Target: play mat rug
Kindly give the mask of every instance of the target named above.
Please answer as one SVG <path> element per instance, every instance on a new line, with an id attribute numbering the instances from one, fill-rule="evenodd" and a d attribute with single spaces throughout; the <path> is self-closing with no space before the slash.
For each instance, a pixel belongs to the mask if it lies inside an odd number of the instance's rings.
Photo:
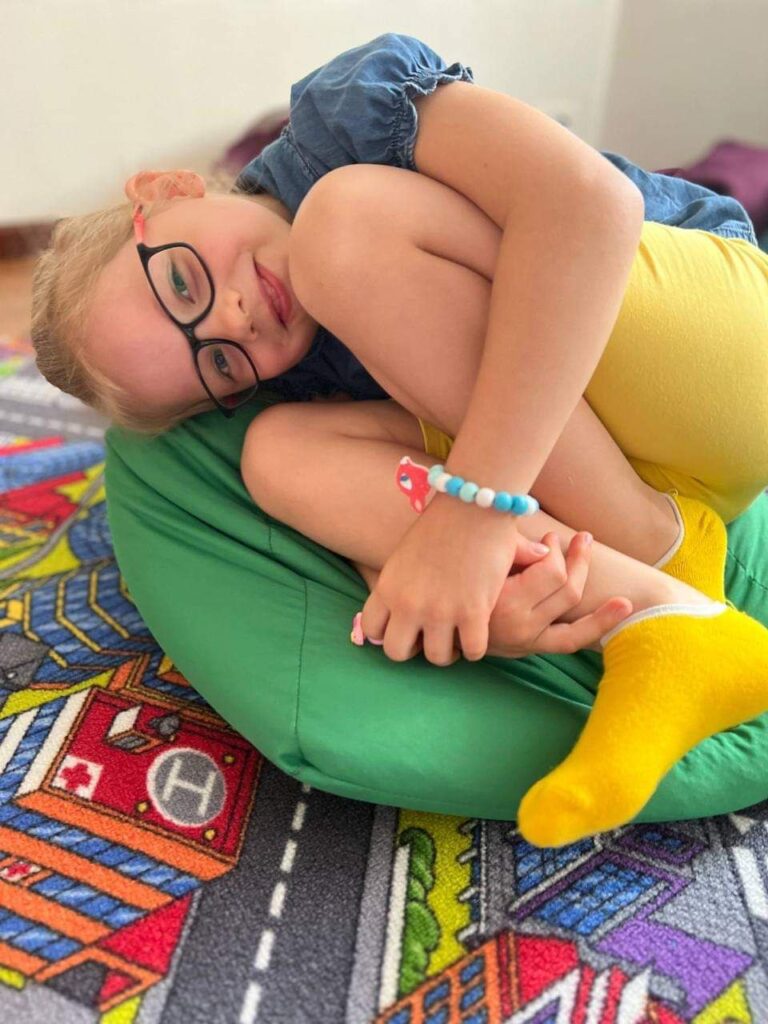
<path id="1" fill-rule="evenodd" d="M 159 648 L 136 610 L 115 562 L 106 520 L 101 439 L 73 430 L 48 436 L 39 431 L 0 436 L 0 1017 L 3 1024 L 425 1024 L 734 1024 L 768 1022 L 768 803 L 731 815 L 690 822 L 632 826 L 553 852 L 531 848 L 510 823 L 445 817 L 342 799 L 310 788 L 279 772 L 212 711 Z"/>

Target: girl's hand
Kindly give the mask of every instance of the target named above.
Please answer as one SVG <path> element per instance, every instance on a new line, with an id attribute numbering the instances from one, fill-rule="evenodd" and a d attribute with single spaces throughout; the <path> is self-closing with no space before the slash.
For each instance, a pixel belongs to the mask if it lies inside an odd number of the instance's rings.
<path id="1" fill-rule="evenodd" d="M 564 559 L 556 533 L 548 533 L 542 539 L 550 548 L 550 554 L 516 574 L 508 577 L 490 619 L 488 655 L 512 658 L 519 658 L 538 653 L 573 653 L 596 644 L 602 636 L 630 614 L 634 608 L 626 597 L 612 597 L 593 612 L 569 623 L 554 622 L 581 602 L 591 559 L 592 544 L 586 542 L 586 534 L 578 533 L 572 538 Z"/>
<path id="2" fill-rule="evenodd" d="M 454 637 L 458 630 L 460 651 L 467 660 L 478 660 L 487 654 L 490 618 L 513 563 L 525 566 L 543 557 L 528 539 L 519 534 L 509 516 L 495 516 L 439 493 L 403 536 L 383 568 L 363 610 L 359 624 L 365 637 L 374 642 L 380 641 L 386 655 L 395 662 L 409 660 L 421 649 L 420 636 L 423 632 L 423 654 L 434 665 L 445 666 L 455 662 Z"/>

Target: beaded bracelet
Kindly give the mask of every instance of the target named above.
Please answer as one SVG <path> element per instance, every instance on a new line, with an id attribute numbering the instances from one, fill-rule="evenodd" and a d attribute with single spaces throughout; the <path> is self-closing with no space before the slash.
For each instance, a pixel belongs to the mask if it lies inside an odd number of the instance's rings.
<path id="1" fill-rule="evenodd" d="M 443 465 L 436 464 L 429 468 L 415 463 L 407 456 L 400 460 L 396 479 L 399 488 L 408 496 L 412 506 L 418 513 L 424 510 L 427 491 L 431 488 L 443 493 L 456 497 L 467 503 L 474 503 L 483 508 L 492 508 L 518 516 L 531 515 L 538 511 L 540 506 L 537 500 L 529 494 L 511 494 L 505 491 L 495 491 L 446 472 Z"/>

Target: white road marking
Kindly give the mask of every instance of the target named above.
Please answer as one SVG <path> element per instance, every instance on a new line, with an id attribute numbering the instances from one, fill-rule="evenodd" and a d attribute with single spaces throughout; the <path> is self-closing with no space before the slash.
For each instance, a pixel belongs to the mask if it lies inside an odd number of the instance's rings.
<path id="1" fill-rule="evenodd" d="M 300 800 L 296 808 L 291 826 L 293 831 L 300 831 L 303 825 L 307 807 L 306 803 Z"/>
<path id="2" fill-rule="evenodd" d="M 254 962 L 255 970 L 264 971 L 269 967 L 275 936 L 274 932 L 270 929 L 266 929 L 261 936 L 256 956 Z"/>
<path id="3" fill-rule="evenodd" d="M 246 991 L 238 1024 L 256 1024 L 262 992 L 261 984 L 250 982 Z M 263 972 L 268 970 L 275 943 L 275 932 L 270 928 L 265 928 L 261 934 L 255 958 L 253 963 L 254 969 Z M 272 894 L 269 910 L 270 917 L 280 920 L 287 893 L 287 883 L 281 880 L 276 883 Z M 283 874 L 290 874 L 294 863 L 298 845 L 296 841 L 289 838 L 286 842 L 280 869 Z M 295 809 L 291 825 L 292 831 L 299 832 L 303 826 L 307 808 L 305 801 L 299 800 Z M 303 793 L 309 793 L 312 789 L 306 784 L 302 784 Z"/>
<path id="4" fill-rule="evenodd" d="M 260 999 L 261 997 L 261 986 L 255 982 L 251 982 L 246 992 L 239 1020 L 240 1024 L 254 1024 L 257 1018 Z"/>
<path id="5" fill-rule="evenodd" d="M 297 848 L 297 844 L 294 840 L 289 839 L 286 844 L 282 862 L 280 868 L 281 872 L 289 874 L 292 868 L 294 861 Z"/>
<path id="6" fill-rule="evenodd" d="M 272 895 L 269 912 L 270 916 L 279 919 L 281 916 L 287 889 L 286 885 L 283 881 L 279 881 L 276 885 Z"/>

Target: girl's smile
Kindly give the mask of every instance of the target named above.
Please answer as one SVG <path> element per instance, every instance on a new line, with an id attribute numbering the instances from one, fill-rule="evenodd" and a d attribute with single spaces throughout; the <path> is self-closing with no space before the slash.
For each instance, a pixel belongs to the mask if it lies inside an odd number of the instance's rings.
<path id="1" fill-rule="evenodd" d="M 146 218 L 146 243 L 152 247 L 180 241 L 192 246 L 208 267 L 215 291 L 213 307 L 194 330 L 201 341 L 216 338 L 237 342 L 247 351 L 262 381 L 276 377 L 300 361 L 311 346 L 318 325 L 300 305 L 291 287 L 288 264 L 289 219 L 266 205 L 242 196 L 229 194 L 174 199 L 155 206 Z M 117 384 L 129 390 L 146 409 L 191 415 L 214 407 L 198 377 L 187 341 L 159 304 L 144 273 L 133 238 L 124 245 L 97 278 L 84 341 L 91 361 Z M 177 295 L 186 295 L 183 268 L 174 268 L 168 276 Z"/>

